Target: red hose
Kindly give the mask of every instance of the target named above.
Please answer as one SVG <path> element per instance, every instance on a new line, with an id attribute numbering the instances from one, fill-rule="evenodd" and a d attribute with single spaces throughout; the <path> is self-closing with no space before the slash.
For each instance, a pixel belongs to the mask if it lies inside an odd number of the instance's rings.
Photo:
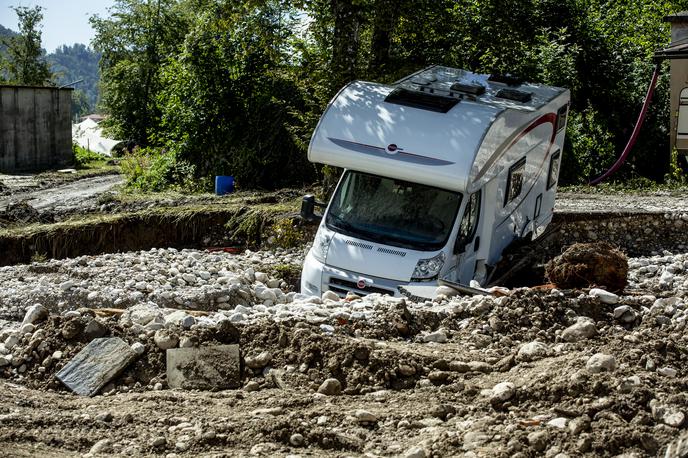
<path id="1" fill-rule="evenodd" d="M 595 186 L 610 176 L 618 170 L 624 163 L 636 142 L 640 129 L 642 126 L 650 103 L 654 92 L 660 71 L 660 64 L 655 64 L 653 75 L 640 113 L 632 134 L 628 142 L 623 151 L 617 160 L 605 173 L 589 182 L 589 185 Z"/>

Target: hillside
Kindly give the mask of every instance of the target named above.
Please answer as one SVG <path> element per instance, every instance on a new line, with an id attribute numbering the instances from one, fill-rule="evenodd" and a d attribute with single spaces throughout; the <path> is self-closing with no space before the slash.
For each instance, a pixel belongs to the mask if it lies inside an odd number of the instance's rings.
<path id="1" fill-rule="evenodd" d="M 77 43 L 72 45 L 64 45 L 57 49 L 54 53 L 48 54 L 47 58 L 55 77 L 56 84 L 61 85 L 68 84 L 78 80 L 84 79 L 74 87 L 83 93 L 88 104 L 90 111 L 94 111 L 98 98 L 98 63 L 100 58 L 100 54 L 83 44 Z"/>

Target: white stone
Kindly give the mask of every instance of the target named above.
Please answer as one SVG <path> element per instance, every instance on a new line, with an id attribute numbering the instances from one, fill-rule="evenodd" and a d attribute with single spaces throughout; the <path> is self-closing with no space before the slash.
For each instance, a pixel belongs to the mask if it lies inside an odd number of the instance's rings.
<path id="1" fill-rule="evenodd" d="M 678 372 L 677 371 L 677 370 L 672 367 L 666 366 L 668 367 L 664 367 L 657 369 L 657 373 L 663 376 L 672 378 L 676 376 Z"/>
<path id="2" fill-rule="evenodd" d="M 322 294 L 322 299 L 323 301 L 328 300 L 339 302 L 341 299 L 334 291 L 328 290 Z"/>
<path id="3" fill-rule="evenodd" d="M 594 373 L 598 373 L 606 371 L 612 371 L 616 369 L 616 361 L 613 355 L 606 354 L 600 353 L 596 353 L 587 360 L 586 364 L 586 368 L 589 372 Z"/>
<path id="4" fill-rule="evenodd" d="M 601 302 L 607 304 L 616 304 L 619 300 L 619 296 L 615 294 L 599 288 L 593 288 L 589 291 L 589 295 L 594 297 L 598 297 Z"/>
<path id="5" fill-rule="evenodd" d="M 443 343 L 447 343 L 448 339 L 445 331 L 440 329 L 436 331 L 428 333 L 422 336 L 422 341 L 428 343 L 428 342 Z"/>
<path id="6" fill-rule="evenodd" d="M 557 428 L 562 429 L 566 428 L 568 421 L 566 418 L 562 417 L 557 417 L 547 422 L 547 425 Z"/>
<path id="7" fill-rule="evenodd" d="M 562 339 L 568 342 L 576 342 L 593 337 L 598 333 L 596 327 L 593 321 L 586 318 L 582 318 L 572 325 L 563 330 L 561 334 Z"/>
<path id="8" fill-rule="evenodd" d="M 142 355 L 145 351 L 145 347 L 143 344 L 139 342 L 136 342 L 131 345 L 131 349 L 138 355 Z"/>
<path id="9" fill-rule="evenodd" d="M 377 416 L 370 412 L 362 409 L 359 409 L 354 412 L 354 416 L 359 423 L 374 423 L 378 420 Z"/>
<path id="10" fill-rule="evenodd" d="M 33 324 L 42 319 L 48 317 L 48 312 L 47 308 L 40 304 L 35 304 L 27 308 L 24 318 L 22 322 L 22 326 L 29 324 Z"/>
<path id="11" fill-rule="evenodd" d="M 520 361 L 534 361 L 546 357 L 549 353 L 549 347 L 545 344 L 541 342 L 537 341 L 533 341 L 520 346 L 516 359 Z"/>
<path id="12" fill-rule="evenodd" d="M 491 402 L 496 403 L 501 403 L 507 401 L 512 398 L 515 393 L 515 385 L 510 382 L 500 382 L 493 387 L 490 399 Z"/>

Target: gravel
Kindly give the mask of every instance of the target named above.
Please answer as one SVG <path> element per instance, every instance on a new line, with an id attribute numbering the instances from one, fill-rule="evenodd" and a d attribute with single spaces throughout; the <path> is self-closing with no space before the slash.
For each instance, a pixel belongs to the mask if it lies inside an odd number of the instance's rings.
<path id="1" fill-rule="evenodd" d="M 232 447 L 284 457 L 306 449 L 320 455 L 454 456 L 469 452 L 479 456 L 634 456 L 659 456 L 685 425 L 688 400 L 681 389 L 688 383 L 686 322 L 688 318 L 688 254 L 667 252 L 629 259 L 629 286 L 614 299 L 589 290 L 514 289 L 507 297 L 457 296 L 420 303 L 385 296 L 309 297 L 290 291 L 277 266 L 299 267 L 303 261 L 303 249 L 268 252 L 247 252 L 237 255 L 190 250 L 156 249 L 0 268 L 0 324 L 0 378 L 8 379 L 7 401 L 0 401 L 0 437 L 12 437 L 10 415 L 36 415 L 25 424 L 39 424 L 48 415 L 58 415 L 65 430 L 76 429 L 88 440 L 60 438 L 74 453 L 86 454 L 101 441 L 104 430 L 92 429 L 93 418 L 105 410 L 113 412 L 103 453 L 117 454 L 134 446 L 132 454 L 205 454 Z M 239 342 L 244 360 L 243 390 L 215 393 L 188 393 L 166 389 L 163 349 Z M 51 378 L 97 331 L 123 338 L 141 358 L 125 371 L 87 410 Z M 58 443 L 54 436 L 37 427 L 31 442 Z M 126 407 L 134 417 L 132 429 L 123 426 Z M 39 391 L 26 390 L 13 396 L 11 386 L 23 385 Z M 45 408 L 37 396 L 53 396 Z M 90 424 L 78 415 L 90 414 Z"/>

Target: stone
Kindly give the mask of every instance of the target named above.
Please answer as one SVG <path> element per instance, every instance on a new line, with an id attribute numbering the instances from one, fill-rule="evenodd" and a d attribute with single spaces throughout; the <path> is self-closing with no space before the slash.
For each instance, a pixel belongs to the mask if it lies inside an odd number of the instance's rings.
<path id="1" fill-rule="evenodd" d="M 446 343 L 448 340 L 445 330 L 436 330 L 438 331 L 431 332 L 422 336 L 422 340 L 427 343 L 429 342 L 442 343 Z"/>
<path id="2" fill-rule="evenodd" d="M 197 340 L 195 337 L 191 336 L 184 336 L 180 338 L 179 344 L 179 348 L 190 348 L 196 346 Z"/>
<path id="3" fill-rule="evenodd" d="M 84 328 L 82 334 L 87 340 L 91 340 L 95 338 L 99 338 L 105 336 L 108 332 L 108 327 L 98 319 L 92 317 L 88 322 Z"/>
<path id="4" fill-rule="evenodd" d="M 73 339 L 80 335 L 84 328 L 86 324 L 80 319 L 72 319 L 63 324 L 61 331 L 62 336 L 67 340 Z"/>
<path id="5" fill-rule="evenodd" d="M 261 369 L 265 367 L 270 364 L 272 356 L 270 352 L 264 351 L 256 356 L 250 357 L 246 357 L 245 360 L 246 366 L 252 369 Z"/>
<path id="6" fill-rule="evenodd" d="M 366 424 L 376 423 L 378 420 L 377 416 L 370 412 L 362 409 L 359 409 L 354 412 L 354 416 L 358 423 L 368 423 Z"/>
<path id="7" fill-rule="evenodd" d="M 136 359 L 137 355 L 126 342 L 116 337 L 109 338 L 98 338 L 93 340 L 70 360 L 56 375 L 57 379 L 78 395 L 91 396 L 96 394 L 130 364 Z"/>
<path id="8" fill-rule="evenodd" d="M 583 416 L 574 418 L 569 422 L 568 427 L 570 434 L 577 435 L 583 432 L 589 430 L 591 421 L 590 416 L 584 415 Z"/>
<path id="9" fill-rule="evenodd" d="M 159 436 L 154 438 L 150 441 L 150 446 L 154 448 L 162 447 L 163 446 L 167 444 L 167 439 L 163 436 Z"/>
<path id="10" fill-rule="evenodd" d="M 341 383 L 338 379 L 334 378 L 328 378 L 321 384 L 317 391 L 322 394 L 330 396 L 334 395 L 338 395 L 342 392 L 342 387 Z"/>
<path id="11" fill-rule="evenodd" d="M 560 429 L 562 429 L 566 428 L 568 421 L 566 418 L 562 417 L 557 417 L 547 422 L 547 425 L 550 426 Z"/>
<path id="12" fill-rule="evenodd" d="M 209 390 L 232 389 L 241 387 L 240 354 L 238 345 L 217 345 L 200 347 L 168 349 L 166 353 L 167 383 L 170 388 Z"/>
<path id="13" fill-rule="evenodd" d="M 337 301 L 337 302 L 341 300 L 340 298 L 334 291 L 328 290 L 329 291 L 325 291 L 322 295 L 322 300 L 324 301 L 326 300 Z"/>
<path id="14" fill-rule="evenodd" d="M 294 433 L 296 434 L 291 435 L 289 440 L 290 444 L 296 447 L 302 446 L 304 444 L 305 440 L 303 435 L 298 433 Z"/>
<path id="15" fill-rule="evenodd" d="M 612 371 L 616 369 L 616 361 L 613 355 L 611 355 L 600 353 L 596 353 L 587 360 L 586 365 L 586 369 L 591 373 L 598 373 L 608 371 Z"/>
<path id="16" fill-rule="evenodd" d="M 662 422 L 667 425 L 672 427 L 679 428 L 684 423 L 685 419 L 685 414 L 680 411 L 668 410 L 662 417 Z"/>
<path id="17" fill-rule="evenodd" d="M 35 327 L 32 323 L 28 323 L 23 325 L 22 325 L 20 329 L 20 334 L 24 335 L 33 333 L 35 329 Z"/>
<path id="18" fill-rule="evenodd" d="M 131 345 L 131 349 L 138 355 L 140 356 L 141 355 L 145 352 L 145 347 L 142 343 L 138 342 L 136 342 Z"/>
<path id="19" fill-rule="evenodd" d="M 545 344 L 541 342 L 537 341 L 532 341 L 521 346 L 516 357 L 517 361 L 524 361 L 528 362 L 533 361 L 544 358 L 548 355 L 549 351 L 549 347 Z"/>
<path id="20" fill-rule="evenodd" d="M 112 450 L 112 445 L 110 439 L 101 439 L 94 444 L 90 449 L 89 453 L 93 455 L 104 454 L 109 454 Z"/>
<path id="21" fill-rule="evenodd" d="M 664 367 L 657 369 L 657 373 L 663 376 L 671 378 L 676 377 L 676 376 L 678 372 L 677 370 L 671 367 Z"/>
<path id="22" fill-rule="evenodd" d="M 403 455 L 403 458 L 426 458 L 430 456 L 430 455 L 425 448 L 419 446 L 415 446 L 405 451 Z"/>
<path id="23" fill-rule="evenodd" d="M 688 458 L 688 431 L 682 431 L 679 436 L 669 443 L 666 449 L 664 454 L 664 458 Z"/>
<path id="24" fill-rule="evenodd" d="M 549 440 L 549 434 L 545 431 L 534 431 L 536 432 L 529 433 L 527 437 L 529 445 L 538 452 L 543 452 L 547 447 Z"/>
<path id="25" fill-rule="evenodd" d="M 250 381 L 243 387 L 244 391 L 250 392 L 254 392 L 259 390 L 260 389 L 260 385 L 258 382 L 254 381 Z"/>
<path id="26" fill-rule="evenodd" d="M 178 339 L 177 335 L 167 330 L 159 330 L 155 332 L 154 339 L 155 344 L 162 350 L 167 350 L 176 347 L 178 343 Z"/>
<path id="27" fill-rule="evenodd" d="M 562 340 L 569 342 L 576 342 L 593 337 L 598 333 L 594 322 L 588 319 L 579 319 L 576 323 L 568 327 L 562 331 L 561 336 Z"/>
<path id="28" fill-rule="evenodd" d="M 589 295 L 593 297 L 598 297 L 601 302 L 605 304 L 609 304 L 612 305 L 618 303 L 619 299 L 619 296 L 603 289 L 597 288 L 593 288 L 589 291 Z"/>
<path id="29" fill-rule="evenodd" d="M 397 369 L 398 373 L 403 376 L 408 377 L 415 375 L 416 371 L 414 367 L 409 365 L 401 364 Z"/>
<path id="30" fill-rule="evenodd" d="M 497 384 L 492 388 L 492 392 L 490 398 L 490 402 L 493 404 L 499 404 L 507 401 L 511 399 L 514 395 L 516 391 L 514 383 L 508 382 L 502 382 Z"/>
<path id="31" fill-rule="evenodd" d="M 34 324 L 48 317 L 48 312 L 47 308 L 42 305 L 37 303 L 27 308 L 25 315 L 21 324 L 23 326 L 27 324 Z"/>

